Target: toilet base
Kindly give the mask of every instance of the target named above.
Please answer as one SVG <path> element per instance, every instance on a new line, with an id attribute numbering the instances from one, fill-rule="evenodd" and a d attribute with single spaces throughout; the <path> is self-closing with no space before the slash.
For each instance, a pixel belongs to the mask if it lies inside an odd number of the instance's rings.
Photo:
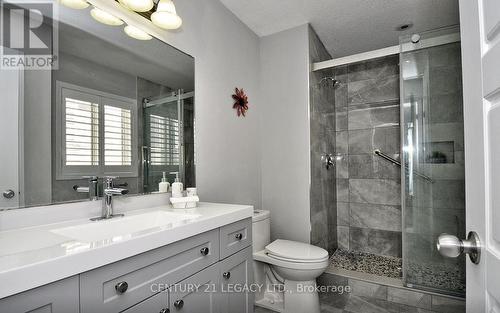
<path id="1" fill-rule="evenodd" d="M 316 290 L 316 281 L 295 281 L 285 280 L 284 293 L 284 313 L 302 313 L 306 312 L 311 313 L 320 313 L 320 305 L 318 292 Z"/>
<path id="2" fill-rule="evenodd" d="M 277 312 L 290 313 L 320 313 L 320 309 L 319 296 L 316 290 L 316 281 L 295 281 L 285 280 L 282 293 L 283 297 L 283 301 L 274 301 L 275 299 L 267 293 L 263 298 L 255 300 L 255 305 Z"/>

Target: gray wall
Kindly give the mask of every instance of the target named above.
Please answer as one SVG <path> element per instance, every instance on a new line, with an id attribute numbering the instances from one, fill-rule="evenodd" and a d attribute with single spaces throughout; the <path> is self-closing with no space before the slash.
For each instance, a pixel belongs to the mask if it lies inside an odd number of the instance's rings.
<path id="1" fill-rule="evenodd" d="M 24 100 L 23 115 L 23 136 L 22 140 L 24 140 L 22 153 L 24 160 L 24 165 L 21 159 L 19 164 L 22 170 L 20 174 L 25 175 L 20 180 L 24 186 L 20 186 L 20 190 L 25 193 L 20 198 L 25 200 L 20 206 L 51 203 L 51 168 L 51 121 L 51 72 L 43 70 L 27 70 L 23 72 L 24 77 L 23 96 Z M 45 32 L 52 32 L 51 28 L 45 25 L 38 30 Z"/>
<path id="2" fill-rule="evenodd" d="M 396 55 L 335 68 L 335 76 L 342 83 L 336 90 L 335 100 L 336 112 L 336 152 L 342 155 L 342 160 L 337 163 L 337 228 L 339 248 L 391 256 L 401 257 L 401 200 L 400 169 L 373 154 L 373 150 L 377 148 L 394 157 L 399 157 L 400 150 L 399 105 L 399 56 Z"/>
<path id="3" fill-rule="evenodd" d="M 271 211 L 271 229 L 273 238 L 280 238 L 305 242 L 310 242 L 310 216 L 309 189 L 310 185 L 309 114 L 309 90 L 308 86 L 309 66 L 309 25 L 303 25 L 298 27 L 265 37 L 261 38 L 261 99 L 265 101 L 263 105 L 260 138 L 262 145 L 262 207 Z"/>
<path id="4" fill-rule="evenodd" d="M 332 254 L 337 247 L 337 238 L 336 223 L 337 213 L 336 209 L 335 168 L 326 169 L 321 157 L 327 154 L 335 154 L 335 90 L 331 81 L 324 81 L 320 84 L 321 78 L 333 76 L 333 70 L 329 69 L 318 72 L 310 72 L 310 129 L 311 185 L 310 189 L 311 209 L 311 243 L 327 250 Z M 332 59 L 330 55 L 312 28 L 310 26 L 309 37 L 310 63 Z"/>
<path id="5" fill-rule="evenodd" d="M 259 136 L 261 108 L 270 102 L 261 103 L 259 95 L 259 38 L 218 1 L 183 0 L 175 3 L 177 11 L 185 22 L 179 32 L 161 31 L 164 40 L 179 49 L 195 57 L 195 105 L 196 141 L 195 146 L 196 154 L 196 184 L 202 201 L 250 204 L 261 207 L 260 148 L 261 140 Z M 249 110 L 246 117 L 238 117 L 233 109 L 231 95 L 236 87 L 244 88 L 249 97 Z"/>
<path id="6" fill-rule="evenodd" d="M 24 203 L 22 204 L 27 206 L 51 203 L 52 183 L 52 171 L 51 136 L 51 71 L 32 70 L 24 72 L 24 115 L 23 119 L 24 127 L 24 193 Z"/>

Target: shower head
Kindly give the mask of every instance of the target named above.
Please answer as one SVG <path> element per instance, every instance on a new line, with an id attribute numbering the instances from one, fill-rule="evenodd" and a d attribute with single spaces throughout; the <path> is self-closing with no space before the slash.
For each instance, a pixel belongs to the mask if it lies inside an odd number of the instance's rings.
<path id="1" fill-rule="evenodd" d="M 339 84 L 340 86 L 340 82 L 333 77 L 324 77 L 318 82 L 319 87 L 324 86 L 328 87 L 332 87 L 336 88 Z"/>

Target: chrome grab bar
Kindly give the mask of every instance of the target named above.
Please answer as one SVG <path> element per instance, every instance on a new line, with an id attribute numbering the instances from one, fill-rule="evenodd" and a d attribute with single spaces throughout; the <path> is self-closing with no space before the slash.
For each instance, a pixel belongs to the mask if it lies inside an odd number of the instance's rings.
<path id="1" fill-rule="evenodd" d="M 374 152 L 374 154 L 392 163 L 401 167 L 401 162 L 388 155 L 384 153 L 379 149 L 375 149 Z M 432 183 L 434 183 L 434 180 L 428 176 L 417 171 L 413 171 L 413 173 L 421 178 L 422 178 Z M 408 169 L 408 166 L 405 166 L 406 169 Z"/>

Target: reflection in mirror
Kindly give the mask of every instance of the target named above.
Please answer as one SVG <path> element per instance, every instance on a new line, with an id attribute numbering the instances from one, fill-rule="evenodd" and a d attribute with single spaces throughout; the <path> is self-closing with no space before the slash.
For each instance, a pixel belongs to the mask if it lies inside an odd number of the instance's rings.
<path id="1" fill-rule="evenodd" d="M 195 187 L 194 126 L 194 59 L 157 39 L 142 41 L 131 38 L 123 30 L 123 26 L 109 26 L 101 24 L 92 19 L 88 10 L 75 10 L 60 6 L 59 38 L 57 52 L 58 68 L 51 70 L 0 70 L 0 81 L 4 103 L 0 117 L 0 130 L 11 135 L 2 140 L 3 149 L 0 154 L 2 180 L 0 186 L 2 192 L 12 190 L 14 195 L 5 192 L 0 200 L 0 208 L 13 208 L 95 198 L 102 195 L 102 181 L 105 176 L 118 176 L 115 185 L 128 189 L 130 194 L 157 192 L 162 173 L 166 172 L 168 181 L 173 183 L 176 171 L 186 187 Z"/>

